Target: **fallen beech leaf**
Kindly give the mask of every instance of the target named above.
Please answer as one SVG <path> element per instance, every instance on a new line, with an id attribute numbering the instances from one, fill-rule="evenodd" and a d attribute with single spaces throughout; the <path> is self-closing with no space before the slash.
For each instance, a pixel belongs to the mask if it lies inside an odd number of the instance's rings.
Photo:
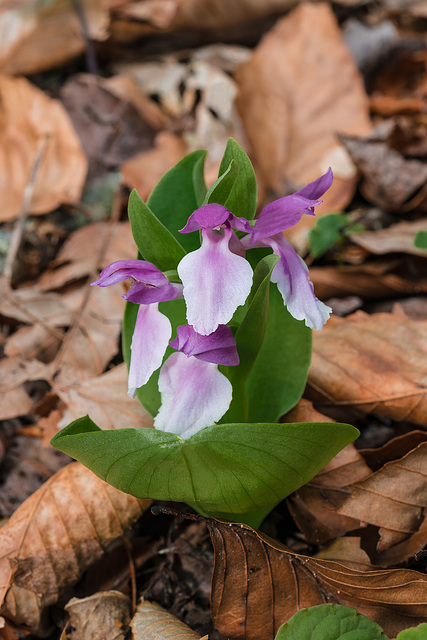
<path id="1" fill-rule="evenodd" d="M 399 260 L 370 263 L 356 266 L 318 267 L 310 267 L 310 278 L 314 285 L 316 294 L 320 299 L 325 300 L 331 297 L 342 297 L 352 295 L 358 296 L 364 299 L 372 299 L 396 297 L 396 294 L 409 295 L 427 291 L 427 278 L 422 278 L 422 272 L 413 280 L 408 277 L 403 277 L 394 272 L 402 265 L 403 261 Z"/>
<path id="2" fill-rule="evenodd" d="M 427 431 L 416 430 L 404 434 L 391 439 L 386 444 L 381 447 L 370 449 L 364 449 L 359 452 L 367 464 L 372 471 L 376 471 L 382 468 L 386 463 L 394 461 L 410 452 L 420 444 L 427 441 Z"/>
<path id="3" fill-rule="evenodd" d="M 163 131 L 157 135 L 155 143 L 155 148 L 151 150 L 138 155 L 124 163 L 121 168 L 124 183 L 132 189 L 135 188 L 143 200 L 146 201 L 152 190 L 162 176 L 188 152 L 188 147 L 186 142 L 181 138 L 167 131 Z"/>
<path id="4" fill-rule="evenodd" d="M 359 571 L 350 569 L 336 562 L 303 556 L 289 551 L 283 546 L 247 526 L 209 520 L 208 524 L 213 542 L 215 555 L 211 606 L 212 618 L 220 633 L 231 640 L 273 640 L 280 625 L 285 622 L 301 608 L 327 603 L 341 604 L 357 608 L 359 612 L 377 622 L 388 636 L 393 637 L 408 626 L 427 621 L 427 576 L 413 571 L 404 569 Z"/>
<path id="5" fill-rule="evenodd" d="M 87 162 L 79 141 L 68 116 L 60 102 L 51 98 L 23 78 L 16 78 L 0 75 L 0 173 L 2 177 L 0 192 L 2 204 L 0 218 L 1 223 L 16 218 L 21 208 L 24 190 L 30 180 L 31 173 L 38 151 L 40 141 L 47 137 L 46 144 L 35 179 L 34 190 L 29 207 L 29 214 L 41 214 L 51 211 L 63 203 L 74 203 L 80 198 L 87 171 Z"/>
<path id="6" fill-rule="evenodd" d="M 330 544 L 327 549 L 320 552 L 316 555 L 317 558 L 337 562 L 352 569 L 363 571 L 368 571 L 374 568 L 367 553 L 360 547 L 361 538 L 355 537 L 339 537 Z"/>
<path id="7" fill-rule="evenodd" d="M 427 391 L 426 370 L 427 321 L 418 321 L 402 316 L 383 313 L 368 315 L 360 311 L 336 322 L 320 334 L 313 335 L 313 356 L 308 378 L 309 397 L 321 406 L 338 406 L 389 417 L 397 421 L 406 420 L 424 426 L 427 420 Z"/>
<path id="8" fill-rule="evenodd" d="M 46 608 L 56 602 L 60 593 L 74 584 L 90 564 L 101 557 L 109 544 L 124 533 L 127 529 L 151 504 L 151 500 L 138 500 L 117 490 L 100 480 L 76 461 L 60 470 L 20 506 L 0 531 L 0 614 L 17 624 L 24 626 L 36 634 L 44 632 L 46 623 L 44 612 Z"/>
<path id="9" fill-rule="evenodd" d="M 85 381 L 80 386 L 74 383 L 68 387 L 54 386 L 57 395 L 61 398 L 68 408 L 58 425 L 60 429 L 76 419 L 87 414 L 103 429 L 149 427 L 153 424 L 152 418 L 137 401 L 130 398 L 127 394 L 127 370 L 126 365 L 122 364 L 102 375 Z"/>
<path id="10" fill-rule="evenodd" d="M 239 90 L 237 102 L 254 154 L 256 163 L 266 184 L 282 195 L 286 187 L 301 186 L 315 179 L 331 165 L 335 175 L 334 184 L 323 198 L 322 211 L 338 210 L 349 203 L 355 188 L 356 170 L 336 136 L 340 132 L 354 135 L 367 133 L 370 129 L 367 100 L 361 78 L 345 45 L 331 8 L 324 3 L 319 5 L 303 3 L 288 16 L 280 20 L 259 44 L 249 62 L 240 67 L 236 75 Z M 308 225 L 313 219 L 309 216 L 305 216 Z"/>
<path id="11" fill-rule="evenodd" d="M 8 37 L 2 39 L 0 50 L 0 68 L 3 73 L 18 75 L 25 75 L 34 73 L 60 65 L 84 51 L 84 38 L 78 16 L 73 4 L 62 0 L 50 0 L 46 3 L 24 1 L 9 9 L 7 7 L 0 10 L 0 27 L 3 32 L 8 31 Z M 108 34 L 108 9 L 111 5 L 111 0 L 80 0 L 91 38 L 104 41 Z"/>
<path id="12" fill-rule="evenodd" d="M 131 617 L 131 603 L 129 597 L 118 591 L 105 591 L 97 593 L 85 598 L 72 598 L 64 607 L 70 617 L 70 625 L 72 629 L 70 636 L 71 640 L 115 640 L 125 640 Z"/>
<path id="13" fill-rule="evenodd" d="M 135 640 L 200 640 L 202 637 L 156 603 L 152 603 L 144 600 L 137 608 L 137 610 L 131 622 L 132 629 Z M 206 637 L 201 640 L 208 640 Z"/>
<path id="14" fill-rule="evenodd" d="M 31 360 L 25 361 L 18 358 L 6 358 L 0 361 L 0 420 L 3 420 L 24 415 L 30 412 L 33 407 L 33 402 L 25 390 L 21 385 L 29 380 L 36 380 L 49 378 L 50 372 L 50 368 L 43 363 L 36 360 Z"/>
<path id="15" fill-rule="evenodd" d="M 427 507 L 427 477 L 425 471 L 427 467 L 427 442 L 423 442 L 400 459 L 387 463 L 380 469 L 368 477 L 352 485 L 351 494 L 338 508 L 339 513 L 379 527 L 380 540 L 377 545 L 378 552 L 382 552 L 399 543 L 418 531 L 421 522 L 423 518 L 423 512 Z"/>
<path id="16" fill-rule="evenodd" d="M 417 249 L 414 245 L 414 240 L 415 236 L 418 231 L 427 229 L 427 220 L 426 218 L 411 222 L 401 222 L 384 229 L 356 234 L 351 234 L 350 239 L 356 244 L 362 247 L 371 253 L 380 255 L 395 252 L 400 252 L 425 256 L 425 250 Z"/>

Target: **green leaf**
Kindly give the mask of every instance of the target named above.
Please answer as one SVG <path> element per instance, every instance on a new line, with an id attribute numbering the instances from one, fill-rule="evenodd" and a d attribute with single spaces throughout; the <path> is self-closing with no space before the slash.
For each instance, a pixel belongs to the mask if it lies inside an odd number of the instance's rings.
<path id="1" fill-rule="evenodd" d="M 324 604 L 300 610 L 286 623 L 281 626 L 276 636 L 276 640 L 388 640 L 380 626 L 354 609 L 346 606 L 331 604 Z"/>
<path id="2" fill-rule="evenodd" d="M 204 204 L 213 203 L 217 203 L 223 205 L 227 202 L 231 191 L 239 173 L 239 167 L 236 161 L 232 159 L 227 169 L 213 184 L 207 192 L 204 200 Z"/>
<path id="3" fill-rule="evenodd" d="M 356 438 L 358 430 L 349 425 L 333 423 L 269 424 L 233 424 L 215 425 L 202 430 L 187 440 L 173 434 L 146 428 L 97 431 L 94 423 L 86 416 L 74 422 L 53 437 L 52 445 L 80 461 L 101 478 L 120 490 L 138 497 L 188 502 L 207 514 L 252 512 L 265 506 L 274 504 L 311 479 L 340 450 Z"/>
<path id="4" fill-rule="evenodd" d="M 235 160 L 239 168 L 239 174 L 232 188 L 229 196 L 223 204 L 235 215 L 239 217 L 244 217 L 251 221 L 255 217 L 257 202 L 257 189 L 254 171 L 251 163 L 247 155 L 239 144 L 233 139 L 229 137 L 226 147 L 220 166 L 218 176 L 222 176 L 226 171 L 232 160 Z"/>
<path id="5" fill-rule="evenodd" d="M 421 230 L 416 233 L 414 241 L 414 245 L 416 248 L 423 249 L 427 250 L 427 231 Z"/>
<path id="6" fill-rule="evenodd" d="M 246 381 L 255 362 L 263 342 L 268 321 L 269 309 L 270 276 L 279 258 L 274 255 L 268 255 L 261 260 L 255 269 L 252 288 L 248 301 L 246 313 L 235 335 L 236 344 L 240 362 L 238 366 L 230 367 L 220 367 L 221 371 L 229 378 L 233 387 L 233 399 L 227 412 L 220 422 L 234 422 L 238 420 L 247 420 L 247 410 Z"/>
<path id="7" fill-rule="evenodd" d="M 305 326 L 304 322 L 296 320 L 292 317 L 284 306 L 282 298 L 273 282 L 270 286 L 270 294 L 269 313 L 265 337 L 247 382 L 247 392 L 249 400 L 249 407 L 248 420 L 252 422 L 259 422 L 263 421 L 274 422 L 296 405 L 301 397 L 305 387 L 311 358 L 312 338 L 311 330 Z"/>
<path id="8" fill-rule="evenodd" d="M 197 150 L 187 155 L 164 175 L 154 188 L 148 200 L 148 206 L 184 248 L 188 252 L 199 248 L 199 237 L 197 233 L 180 234 L 178 230 L 184 227 L 190 214 L 196 209 L 202 205 L 206 192 L 206 187 L 204 179 L 204 162 L 207 151 L 203 150 Z"/>
<path id="9" fill-rule="evenodd" d="M 158 388 L 158 380 L 160 369 L 153 373 L 153 374 L 148 382 L 142 387 L 136 390 L 136 396 L 141 404 L 152 416 L 156 415 L 161 403 L 161 397 Z M 127 302 L 125 308 L 122 331 L 122 347 L 124 359 L 129 371 L 132 339 L 138 310 L 138 305 Z M 172 335 L 176 336 L 176 327 L 186 323 L 186 310 L 183 298 L 174 300 L 159 303 L 159 310 L 170 319 L 172 327 Z M 174 351 L 172 348 L 168 346 L 163 359 L 163 363 Z"/>
<path id="10" fill-rule="evenodd" d="M 316 258 L 320 257 L 322 255 L 334 245 L 342 236 L 342 229 L 351 222 L 347 214 L 341 213 L 337 213 L 333 214 L 329 214 L 318 218 L 315 225 L 310 231 L 308 240 L 311 254 Z"/>
<path id="11" fill-rule="evenodd" d="M 427 640 L 427 623 L 422 623 L 418 625 L 418 626 L 406 629 L 399 633 L 396 640 Z"/>
<path id="12" fill-rule="evenodd" d="M 133 236 L 138 249 L 143 259 L 153 263 L 162 271 L 166 271 L 176 269 L 177 265 L 186 253 L 181 245 L 164 225 L 160 221 L 140 197 L 135 188 L 130 195 L 128 207 L 128 213 Z"/>

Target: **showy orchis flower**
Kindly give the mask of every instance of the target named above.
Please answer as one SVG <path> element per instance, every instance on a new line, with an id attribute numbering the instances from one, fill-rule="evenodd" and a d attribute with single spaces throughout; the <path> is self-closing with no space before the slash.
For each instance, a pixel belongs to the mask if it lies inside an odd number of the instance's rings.
<path id="1" fill-rule="evenodd" d="M 239 361 L 235 342 L 229 327 L 221 325 L 211 335 L 199 335 L 189 324 L 177 328 L 177 338 L 168 344 L 182 352 L 173 353 L 166 361 L 162 367 L 159 378 L 159 387 L 162 403 L 154 422 L 155 428 L 177 434 L 184 438 L 189 438 L 200 430 L 213 424 L 222 417 L 229 407 L 232 397 L 232 387 L 230 382 L 218 369 L 218 364 L 233 366 L 237 365 Z"/>
<path id="2" fill-rule="evenodd" d="M 143 260 L 124 260 L 112 263 L 101 272 L 99 279 L 91 284 L 103 287 L 113 285 L 124 280 L 131 278 L 133 281 L 127 293 L 122 296 L 127 300 L 140 305 L 137 316 L 132 340 L 128 384 L 128 393 L 130 397 L 134 397 L 136 389 L 146 384 L 154 371 L 160 367 L 172 332 L 170 320 L 158 310 L 158 303 L 162 301 L 168 301 L 182 296 L 182 285 L 171 283 L 161 271 L 151 263 Z"/>
<path id="3" fill-rule="evenodd" d="M 207 204 L 194 211 L 190 216 L 186 225 L 180 232 L 187 233 L 202 229 L 202 247 L 186 255 L 178 265 L 178 274 L 183 284 L 183 293 L 187 309 L 187 321 L 200 334 L 207 335 L 215 331 L 218 325 L 229 322 L 238 306 L 244 303 L 251 289 L 253 272 L 251 267 L 244 257 L 245 250 L 232 228 L 251 234 L 253 230 L 246 219 L 237 217 L 220 204 Z"/>

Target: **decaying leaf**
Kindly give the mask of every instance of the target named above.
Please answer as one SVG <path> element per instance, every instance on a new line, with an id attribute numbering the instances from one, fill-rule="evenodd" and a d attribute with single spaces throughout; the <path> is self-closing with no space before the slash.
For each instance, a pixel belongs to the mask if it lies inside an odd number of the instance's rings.
<path id="1" fill-rule="evenodd" d="M 318 5 L 303 3 L 294 12 L 279 21 L 260 43 L 248 63 L 241 66 L 236 75 L 239 88 L 237 104 L 254 152 L 255 161 L 266 184 L 281 194 L 295 186 L 300 187 L 320 176 L 330 165 L 334 171 L 334 184 L 325 196 L 319 211 L 337 210 L 347 205 L 354 191 L 356 175 L 355 168 L 337 137 L 339 132 L 355 135 L 367 133 L 370 129 L 367 100 L 361 78 L 345 45 L 332 11 L 326 3 Z M 305 216 L 308 225 L 312 217 Z"/>
<path id="2" fill-rule="evenodd" d="M 131 617 L 131 603 L 129 597 L 118 591 L 105 591 L 97 593 L 85 598 L 72 598 L 64 608 L 70 616 L 70 625 L 72 629 L 70 636 L 71 640 L 115 640 L 125 640 Z"/>
<path id="3" fill-rule="evenodd" d="M 214 545 L 215 557 L 211 611 L 214 622 L 220 633 L 231 640 L 273 640 L 280 625 L 285 622 L 301 608 L 327 603 L 342 604 L 353 607 L 379 624 L 389 637 L 394 637 L 403 629 L 427 620 L 427 575 L 404 569 L 363 571 L 351 569 L 336 562 L 303 556 L 289 551 L 286 547 L 245 526 L 210 520 L 208 524 Z"/>
<path id="4" fill-rule="evenodd" d="M 45 609 L 56 601 L 59 594 L 76 582 L 88 566 L 102 555 L 109 544 L 124 533 L 127 529 L 151 504 L 151 500 L 140 500 L 119 491 L 99 479 L 87 469 L 76 462 L 65 467 L 57 473 L 21 505 L 0 531 L 0 613 L 15 623 L 28 628 L 34 633 L 42 633 L 46 626 Z"/>
<path id="5" fill-rule="evenodd" d="M 46 144 L 35 179 L 34 190 L 29 207 L 29 213 L 40 214 L 51 211 L 62 203 L 74 203 L 80 198 L 87 171 L 87 161 L 67 113 L 59 101 L 50 98 L 23 78 L 14 78 L 3 75 L 0 78 L 0 173 L 2 177 L 0 195 L 2 204 L 0 218 L 2 222 L 14 219 L 19 213 L 22 203 L 24 189 L 28 185 L 41 141 L 46 138 Z"/>
<path id="6" fill-rule="evenodd" d="M 425 365 L 427 354 L 427 322 L 414 320 L 395 314 L 378 313 L 370 316 L 359 311 L 344 319 L 338 319 L 321 333 L 313 335 L 313 355 L 308 381 L 309 397 L 325 407 L 332 406 L 346 407 L 365 413 L 374 413 L 398 420 L 407 420 L 420 425 L 425 425 L 427 420 L 427 385 Z"/>
<path id="7" fill-rule="evenodd" d="M 146 601 L 143 601 L 138 607 L 136 612 L 131 622 L 131 625 L 135 640 L 200 640 L 201 636 L 157 604 Z M 207 640 L 206 637 L 201 640 Z"/>
<path id="8" fill-rule="evenodd" d="M 414 239 L 417 232 L 423 230 L 427 229 L 427 219 L 423 219 L 410 222 L 404 221 L 383 229 L 355 234 L 350 234 L 350 239 L 356 244 L 362 247 L 371 253 L 381 255 L 395 252 L 426 256 L 425 250 L 417 249 L 414 245 Z"/>

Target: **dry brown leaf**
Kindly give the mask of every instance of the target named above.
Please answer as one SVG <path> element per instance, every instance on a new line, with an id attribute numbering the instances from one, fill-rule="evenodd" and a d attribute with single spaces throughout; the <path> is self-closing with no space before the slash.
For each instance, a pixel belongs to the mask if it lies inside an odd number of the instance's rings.
<path id="1" fill-rule="evenodd" d="M 410 222 L 403 221 L 385 229 L 354 234 L 350 234 L 350 239 L 356 244 L 362 247 L 371 253 L 381 255 L 393 252 L 407 253 L 417 255 L 426 256 L 425 250 L 417 249 L 414 245 L 414 238 L 418 231 L 427 230 L 427 219 L 423 219 Z"/>
<path id="2" fill-rule="evenodd" d="M 413 280 L 395 273 L 402 264 L 400 260 L 390 260 L 373 263 L 368 263 L 356 266 L 310 267 L 310 278 L 314 285 L 316 294 L 320 299 L 325 300 L 331 297 L 342 297 L 352 295 L 358 296 L 364 299 L 374 299 L 396 297 L 397 294 L 409 295 L 427 291 L 427 277 L 422 278 L 422 272 Z"/>
<path id="3" fill-rule="evenodd" d="M 156 603 L 152 603 L 144 600 L 137 608 L 137 610 L 131 622 L 134 640 L 200 640 L 201 636 Z"/>
<path id="4" fill-rule="evenodd" d="M 422 521 L 427 507 L 427 442 L 423 442 L 400 459 L 387 463 L 380 469 L 367 478 L 352 485 L 351 494 L 338 508 L 338 513 L 379 527 L 380 540 L 377 545 L 378 552 L 384 551 L 408 538 L 417 532 Z"/>
<path id="5" fill-rule="evenodd" d="M 331 8 L 325 4 L 315 5 L 304 3 L 292 13 L 278 22 L 257 47 L 250 61 L 238 70 L 236 77 L 239 88 L 237 103 L 254 153 L 255 161 L 266 184 L 281 194 L 295 186 L 302 186 L 318 177 L 331 165 L 335 176 L 334 184 L 324 198 L 324 203 L 317 211 L 338 210 L 349 203 L 355 188 L 356 171 L 345 150 L 337 139 L 337 133 L 362 134 L 369 132 L 368 103 L 361 78 L 345 45 Z"/>
<path id="6" fill-rule="evenodd" d="M 68 387 L 62 387 L 54 383 L 54 388 L 57 394 L 68 407 L 58 425 L 60 429 L 72 421 L 84 415 L 89 414 L 91 418 L 100 428 L 105 429 L 151 427 L 153 423 L 152 417 L 144 410 L 138 401 L 130 398 L 127 394 L 127 370 L 126 365 L 122 364 L 102 375 L 92 379 L 84 381 L 81 385 L 73 384 Z"/>
<path id="7" fill-rule="evenodd" d="M 407 420 L 423 426 L 427 421 L 427 385 L 426 372 L 427 344 L 427 320 L 416 321 L 404 316 L 382 313 L 369 316 L 359 311 L 344 319 L 336 320 L 331 327 L 313 336 L 313 355 L 308 380 L 309 398 L 322 406 L 338 406 L 389 417 L 395 420 Z"/>
<path id="8" fill-rule="evenodd" d="M 361 538 L 355 537 L 341 537 L 333 541 L 326 550 L 319 552 L 315 557 L 325 560 L 331 560 L 353 569 L 361 571 L 368 571 L 374 568 L 367 553 L 360 547 Z"/>
<path id="9" fill-rule="evenodd" d="M 36 360 L 30 360 L 26 361 L 16 357 L 17 358 L 7 358 L 0 361 L 0 420 L 11 418 L 24 415 L 30 412 L 33 407 L 33 402 L 22 385 L 29 380 L 37 380 L 49 378 L 51 370 L 48 366 L 43 363 Z"/>
<path id="10" fill-rule="evenodd" d="M 47 2 L 29 2 L 19 3 L 15 1 L 11 6 L 0 9 L 0 29 L 8 34 L 8 38 L 3 38 L 0 47 L 0 70 L 6 74 L 25 75 L 34 73 L 60 65 L 84 51 L 84 41 L 81 24 L 73 4 L 65 0 L 51 0 Z M 81 0 L 91 39 L 102 40 L 108 36 L 107 28 L 109 20 L 108 10 L 112 0 Z"/>
<path id="11" fill-rule="evenodd" d="M 353 607 L 379 624 L 388 636 L 394 637 L 403 629 L 427 620 L 427 575 L 404 569 L 363 571 L 350 569 L 336 562 L 303 556 L 292 552 L 278 543 L 244 525 L 238 525 L 209 520 L 208 524 L 214 545 L 215 559 L 211 611 L 214 622 L 220 633 L 231 640 L 273 640 L 280 625 L 302 608 L 327 603 L 341 604 Z"/>
<path id="12" fill-rule="evenodd" d="M 64 607 L 70 617 L 70 625 L 72 629 L 70 636 L 71 640 L 124 640 L 128 630 L 131 617 L 131 603 L 129 597 L 118 591 L 103 591 L 84 598 L 72 598 Z"/>
<path id="13" fill-rule="evenodd" d="M 21 208 L 24 189 L 28 185 L 41 141 L 47 138 L 46 144 L 35 179 L 34 190 L 29 207 L 29 214 L 41 214 L 51 211 L 62 203 L 74 203 L 80 198 L 87 171 L 87 161 L 67 113 L 59 101 L 50 98 L 23 78 L 16 78 L 0 75 L 0 173 L 2 177 L 0 195 L 2 203 L 0 221 L 4 222 L 16 218 Z"/>
<path id="14" fill-rule="evenodd" d="M 135 188 L 143 200 L 146 201 L 152 190 L 162 176 L 188 152 L 188 147 L 186 142 L 181 138 L 167 131 L 163 131 L 157 135 L 155 143 L 155 148 L 149 151 L 138 155 L 124 163 L 121 168 L 121 171 L 124 183 L 131 188 Z"/>
<path id="15" fill-rule="evenodd" d="M 18 508 L 9 520 L 0 530 L 0 613 L 18 625 L 23 625 L 35 633 L 44 633 L 46 622 L 44 611 L 57 600 L 60 593 L 74 584 L 90 564 L 101 557 L 109 544 L 124 533 L 128 528 L 151 504 L 151 500 L 140 500 L 121 492 L 102 481 L 86 468 L 76 462 L 60 470 Z"/>

